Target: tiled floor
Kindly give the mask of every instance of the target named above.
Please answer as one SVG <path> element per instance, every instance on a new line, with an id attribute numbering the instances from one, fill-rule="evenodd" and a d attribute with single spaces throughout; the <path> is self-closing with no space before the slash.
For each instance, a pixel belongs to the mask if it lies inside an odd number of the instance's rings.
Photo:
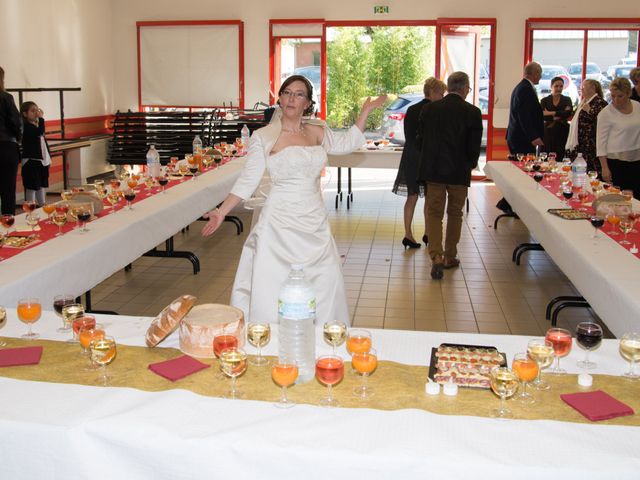
<path id="1" fill-rule="evenodd" d="M 544 252 L 527 252 L 520 267 L 511 262 L 512 251 L 517 244 L 531 240 L 528 231 L 520 221 L 509 218 L 501 221 L 497 231 L 491 227 L 498 212 L 494 205 L 501 196 L 491 182 L 474 183 L 470 190 L 470 212 L 465 215 L 459 253 L 462 267 L 446 271 L 442 282 L 430 279 L 430 261 L 425 248 L 405 251 L 400 242 L 403 236 L 402 220 L 404 199 L 389 192 L 396 172 L 389 170 L 354 170 L 354 203 L 349 211 L 344 201 L 336 211 L 334 206 L 336 169 L 328 169 L 325 179 L 325 198 L 335 238 L 344 261 L 344 272 L 353 326 L 417 330 L 541 335 L 550 324 L 544 317 L 546 304 L 553 296 L 577 294 L 572 285 Z M 251 220 L 249 211 L 239 214 L 245 223 L 245 233 L 237 237 L 233 224 L 227 222 L 215 236 L 205 239 L 200 235 L 201 222 L 194 223 L 187 233 L 175 235 L 176 248 L 193 251 L 200 258 L 202 271 L 193 276 L 190 262 L 178 259 L 160 259 L 143 257 L 135 262 L 131 271 L 117 273 L 92 290 L 94 308 L 112 310 L 131 315 L 154 315 L 179 294 L 188 293 L 196 295 L 201 303 L 213 302 L 228 303 L 239 255 Z M 589 311 L 582 309 L 566 309 L 561 315 L 559 324 L 573 330 L 575 323 L 593 318 Z M 414 233 L 417 239 L 423 235 L 424 223 L 421 214 L 423 203 L 420 199 L 416 212 Z"/>

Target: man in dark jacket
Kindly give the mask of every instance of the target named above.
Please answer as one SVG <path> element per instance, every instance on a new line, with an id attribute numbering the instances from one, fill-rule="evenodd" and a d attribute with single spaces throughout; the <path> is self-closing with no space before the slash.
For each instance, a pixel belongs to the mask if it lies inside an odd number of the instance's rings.
<path id="1" fill-rule="evenodd" d="M 427 184 L 427 193 L 429 252 L 432 262 L 431 276 L 434 280 L 443 278 L 443 269 L 455 267 L 460 263 L 456 256 L 462 227 L 463 207 L 466 199 L 472 171 L 477 165 L 480 152 L 483 127 L 480 109 L 464 101 L 470 90 L 468 74 L 461 72 L 454 72 L 447 80 L 448 95 L 441 100 L 427 104 L 421 112 L 418 133 L 418 142 L 421 147 L 421 158 L 419 179 Z M 444 251 L 442 245 L 442 227 L 445 204 L 447 204 L 447 229 Z"/>
<path id="2" fill-rule="evenodd" d="M 534 153 L 536 146 L 543 147 L 544 127 L 543 111 L 536 92 L 535 87 L 540 81 L 542 73 L 542 68 L 537 62 L 531 62 L 524 67 L 524 77 L 513 90 L 510 102 L 509 124 L 507 130 L 507 142 L 511 154 L 524 153 Z"/>
<path id="3" fill-rule="evenodd" d="M 0 66 L 0 194 L 1 210 L 2 214 L 15 214 L 16 182 L 18 165 L 20 160 L 18 142 L 21 140 L 22 126 L 20 115 L 16 107 L 15 102 L 11 94 L 5 91 L 4 82 L 4 71 Z"/>

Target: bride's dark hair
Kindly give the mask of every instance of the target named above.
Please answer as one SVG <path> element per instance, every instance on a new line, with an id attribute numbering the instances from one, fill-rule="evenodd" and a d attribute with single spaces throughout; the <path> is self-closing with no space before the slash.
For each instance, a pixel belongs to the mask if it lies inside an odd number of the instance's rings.
<path id="1" fill-rule="evenodd" d="M 315 111 L 315 102 L 313 99 L 313 86 L 311 82 L 305 77 L 301 75 L 292 75 L 286 79 L 282 84 L 278 92 L 278 95 L 281 96 L 283 91 L 291 84 L 296 81 L 304 82 L 307 92 L 307 98 L 311 103 L 309 107 L 302 112 L 306 116 L 314 115 L 313 114 Z M 279 105 L 279 99 L 278 102 Z"/>

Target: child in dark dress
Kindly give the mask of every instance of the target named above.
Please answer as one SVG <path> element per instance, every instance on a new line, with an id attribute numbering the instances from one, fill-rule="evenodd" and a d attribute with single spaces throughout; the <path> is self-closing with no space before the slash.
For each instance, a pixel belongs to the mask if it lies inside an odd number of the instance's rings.
<path id="1" fill-rule="evenodd" d="M 42 110 L 33 101 L 28 101 L 21 104 L 21 111 L 23 123 L 22 154 L 22 179 L 27 201 L 34 201 L 40 206 L 44 205 L 46 193 L 45 188 L 48 187 L 49 169 L 51 162 L 47 144 L 44 136 L 45 132 L 45 123 Z"/>

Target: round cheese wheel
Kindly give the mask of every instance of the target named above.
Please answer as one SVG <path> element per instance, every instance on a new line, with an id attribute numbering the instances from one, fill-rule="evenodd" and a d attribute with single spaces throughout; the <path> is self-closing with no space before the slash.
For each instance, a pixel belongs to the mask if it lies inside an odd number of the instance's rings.
<path id="1" fill-rule="evenodd" d="M 234 307 L 220 304 L 203 304 L 195 307 L 183 318 L 179 326 L 180 348 L 183 353 L 200 358 L 214 358 L 213 347 L 213 340 L 215 336 L 225 334 L 237 336 L 239 346 L 244 345 L 244 316 L 242 311 Z"/>

